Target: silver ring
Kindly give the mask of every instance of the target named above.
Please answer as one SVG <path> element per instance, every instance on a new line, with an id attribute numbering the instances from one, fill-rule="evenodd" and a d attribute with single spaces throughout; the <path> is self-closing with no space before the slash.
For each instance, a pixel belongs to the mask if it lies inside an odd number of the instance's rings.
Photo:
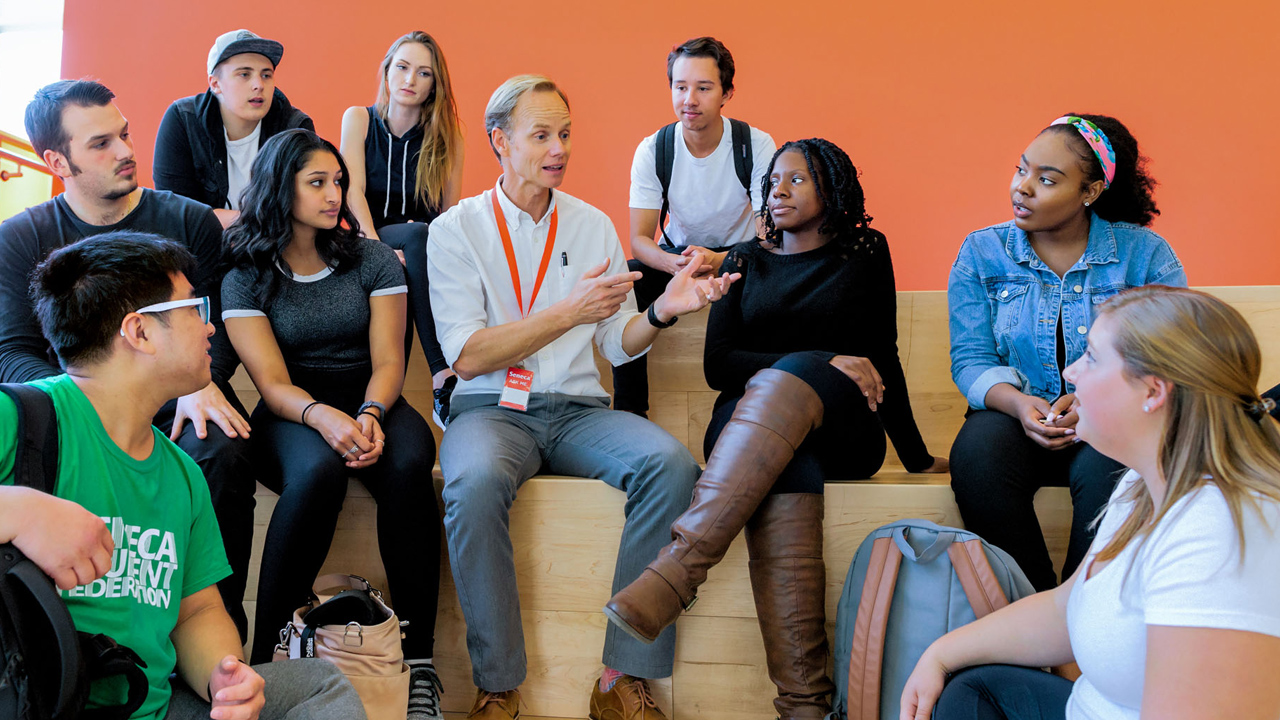
<path id="1" fill-rule="evenodd" d="M 354 445 L 343 455 L 357 453 L 359 449 L 359 445 Z"/>

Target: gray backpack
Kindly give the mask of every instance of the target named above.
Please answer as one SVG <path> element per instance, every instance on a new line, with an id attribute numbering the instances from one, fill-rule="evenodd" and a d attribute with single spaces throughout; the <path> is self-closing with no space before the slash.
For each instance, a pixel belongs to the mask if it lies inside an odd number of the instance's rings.
<path id="1" fill-rule="evenodd" d="M 833 717 L 839 720 L 898 720 L 901 693 L 919 658 L 932 642 L 944 634 L 1035 592 L 1013 558 L 973 533 L 914 518 L 889 524 L 872 532 L 860 546 L 850 566 L 837 612 L 835 646 L 835 679 L 837 686 Z"/>

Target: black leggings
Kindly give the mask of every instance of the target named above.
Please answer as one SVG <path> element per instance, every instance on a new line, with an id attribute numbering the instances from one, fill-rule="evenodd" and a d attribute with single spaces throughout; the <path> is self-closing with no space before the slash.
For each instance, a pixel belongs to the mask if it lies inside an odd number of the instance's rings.
<path id="1" fill-rule="evenodd" d="M 798 493 L 822 494 L 825 480 L 852 480 L 869 478 L 881 468 L 886 452 L 885 432 L 877 416 L 870 411 L 866 400 L 855 382 L 829 363 L 830 353 L 800 352 L 787 355 L 771 367 L 797 376 L 816 391 L 824 406 L 823 426 L 807 436 L 773 485 L 771 494 Z M 730 419 L 741 396 L 725 399 L 722 395 L 714 411 L 704 439 L 704 453 L 709 457 L 717 439 Z"/>
<path id="2" fill-rule="evenodd" d="M 938 701 L 933 716 L 934 720 L 1064 720 L 1066 707 L 1073 685 L 1071 681 L 1044 671 L 1023 667 L 1004 665 L 987 665 L 964 669 L 951 678 Z"/>
<path id="3" fill-rule="evenodd" d="M 1082 443 L 1059 450 L 1047 450 L 1026 436 L 1019 420 L 995 410 L 971 411 L 952 446 L 950 458 L 951 483 L 965 527 L 1011 555 L 1038 592 L 1056 587 L 1057 579 L 1034 508 L 1033 499 L 1038 489 L 1048 486 L 1069 486 L 1073 505 L 1073 517 L 1068 550 L 1061 577 L 1068 578 L 1083 559 L 1095 534 L 1090 525 L 1106 505 L 1124 466 Z"/>
<path id="4" fill-rule="evenodd" d="M 386 439 L 384 455 L 372 466 L 354 471 L 312 428 L 277 417 L 260 402 L 252 416 L 252 440 L 262 483 L 280 495 L 268 528 L 258 586 L 252 663 L 269 662 L 280 631 L 302 605 L 328 554 L 350 477 L 356 477 L 367 487 L 377 503 L 377 541 L 394 607 L 400 620 L 409 622 L 403 644 L 406 659 L 431 658 L 438 598 L 441 526 L 432 477 L 436 449 L 430 428 L 420 414 L 401 398 L 389 408 L 383 427 Z M 369 371 L 305 374 L 291 368 L 291 379 L 312 392 L 313 397 L 348 413 L 356 413 L 369 378 Z"/>
<path id="5" fill-rule="evenodd" d="M 432 375 L 448 368 L 436 335 L 430 300 L 427 255 L 429 228 L 427 223 L 402 223 L 380 227 L 377 231 L 380 238 L 389 247 L 402 251 L 405 256 L 405 271 L 409 291 L 408 301 L 412 317 L 406 341 L 406 363 L 412 336 L 412 328 L 415 324 Z"/>

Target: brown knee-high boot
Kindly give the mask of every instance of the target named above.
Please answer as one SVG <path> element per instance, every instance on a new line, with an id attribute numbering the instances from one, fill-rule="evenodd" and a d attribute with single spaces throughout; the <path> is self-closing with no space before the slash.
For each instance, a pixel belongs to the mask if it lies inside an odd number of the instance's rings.
<path id="1" fill-rule="evenodd" d="M 631 636 L 650 643 L 696 599 L 696 589 L 705 581 L 708 569 L 718 563 L 765 496 L 804 438 L 821 424 L 823 407 L 817 392 L 796 376 L 779 370 L 765 369 L 753 375 L 731 418 L 718 439 L 704 471 L 696 485 L 691 507 L 672 524 L 673 540 L 635 581 L 613 596 L 603 610 L 610 620 Z"/>
<path id="2" fill-rule="evenodd" d="M 772 495 L 765 499 L 746 527 L 751 585 L 765 648 L 770 678 L 779 690 L 774 703 L 781 720 L 824 718 L 830 711 L 830 697 L 835 688 L 827 673 L 828 645 L 825 629 L 825 567 L 823 561 L 823 531 L 824 499 L 822 495 L 797 493 Z"/>

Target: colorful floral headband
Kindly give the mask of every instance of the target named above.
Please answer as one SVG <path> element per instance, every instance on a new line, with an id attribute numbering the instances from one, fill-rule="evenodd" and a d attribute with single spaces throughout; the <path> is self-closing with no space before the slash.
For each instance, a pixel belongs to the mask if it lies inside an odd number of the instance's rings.
<path id="1" fill-rule="evenodd" d="M 1115 178 L 1116 164 L 1116 156 L 1111 144 L 1105 133 L 1092 122 L 1078 116 L 1063 116 L 1052 122 L 1051 125 L 1070 124 L 1078 131 L 1092 150 L 1099 161 L 1104 173 L 1104 189 L 1109 188 Z"/>

